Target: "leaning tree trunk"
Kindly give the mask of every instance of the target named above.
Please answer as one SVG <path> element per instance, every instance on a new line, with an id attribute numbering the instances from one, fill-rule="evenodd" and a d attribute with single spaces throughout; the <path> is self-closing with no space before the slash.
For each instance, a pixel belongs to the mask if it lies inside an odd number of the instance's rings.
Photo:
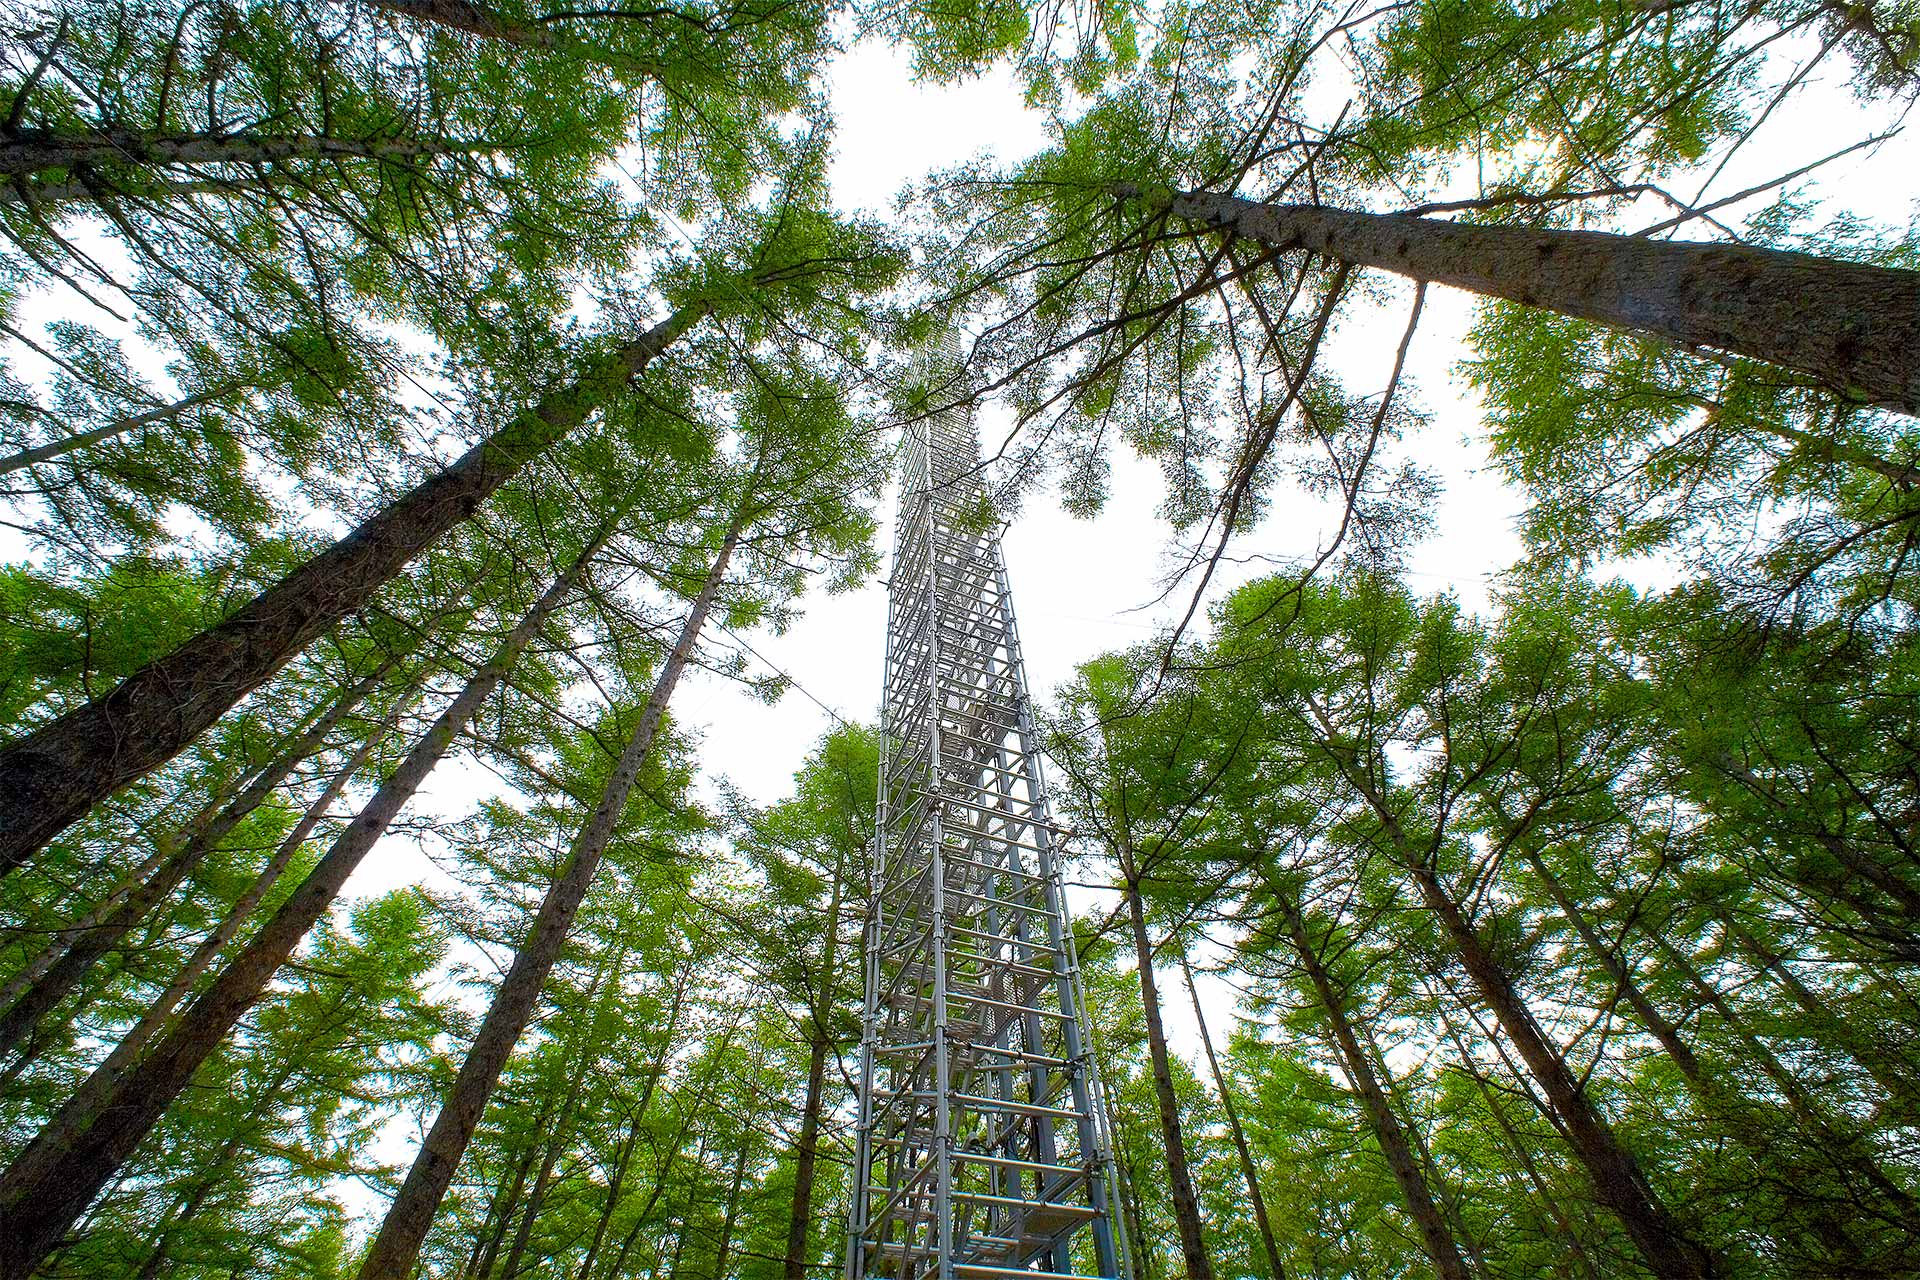
<path id="1" fill-rule="evenodd" d="M 1174 1090 L 1154 967 L 1154 951 L 1147 932 L 1137 869 L 1124 835 L 1120 855 L 1149 1047 L 1150 1065 L 1166 1159 L 1172 1206 L 1180 1238 L 1187 1280 L 1213 1280 L 1214 1274 L 1206 1246 Z"/>
<path id="2" fill-rule="evenodd" d="M 1473 224 L 1401 214 L 1371 214 L 1311 205 L 1269 204 L 1206 191 L 1166 191 L 1147 194 L 1149 206 L 1282 249 L 1306 249 L 1355 266 L 1373 267 L 1684 344 L 1718 349 L 1793 369 L 1842 391 L 1906 413 L 1920 413 L 1920 273 L 1741 245 L 1678 242 L 1618 234 Z M 1143 194 L 1124 183 L 1112 189 L 1122 199 Z"/>
<path id="3" fill-rule="evenodd" d="M 379 159 L 402 160 L 489 149 L 493 144 L 464 144 L 442 139 L 354 138 L 312 135 L 170 133 L 121 128 L 74 131 L 15 130 L 0 141 L 0 175 L 24 176 L 51 169 L 63 172 L 93 166 L 220 164 L 259 164 L 301 160 Z"/>
<path id="4" fill-rule="evenodd" d="M 640 770 L 652 748 L 668 704 L 714 602 L 744 525 L 744 506 L 731 525 L 657 680 L 633 733 L 614 766 L 596 808 L 576 834 L 565 869 L 550 888 L 492 1002 L 458 1074 L 358 1272 L 359 1280 L 407 1280 L 414 1268 L 418 1252 L 504 1066 L 528 1021 L 621 817 Z"/>
<path id="5" fill-rule="evenodd" d="M 1336 757 L 1341 772 L 1370 808 L 1389 842 L 1395 860 L 1437 922 L 1484 1006 L 1492 1013 L 1542 1092 L 1571 1148 L 1592 1181 L 1597 1199 L 1617 1216 L 1653 1273 L 1664 1280 L 1699 1280 L 1720 1274 L 1713 1256 L 1687 1234 L 1663 1202 L 1633 1154 L 1619 1141 L 1557 1045 L 1550 1041 L 1512 979 L 1400 823 L 1398 815 L 1369 776 L 1357 769 L 1350 752 Z M 1308 700 L 1316 730 L 1329 743 L 1335 731 L 1324 707 Z"/>
<path id="6" fill-rule="evenodd" d="M 116 948 L 246 817 L 255 812 L 302 762 L 321 749 L 336 726 L 383 681 L 394 663 L 384 662 L 334 702 L 325 714 L 274 760 L 146 880 L 74 938 L 33 983 L 23 990 L 0 1018 L 0 1055 L 9 1052 L 75 987 L 101 958 Z"/>
<path id="7" fill-rule="evenodd" d="M 114 419 L 98 427 L 69 435 L 62 439 L 26 449 L 0 459 L 0 477 L 43 463 L 143 427 L 171 419 L 190 409 L 220 400 L 253 385 L 246 382 L 229 382 L 188 395 L 179 400 L 143 412 Z M 0 203 L 6 203 L 6 192 L 0 189 Z"/>
<path id="8" fill-rule="evenodd" d="M 83 1090 L 97 1078 L 103 1088 L 136 1062 L 148 1043 L 164 1030 L 173 1012 L 188 995 L 224 949 L 251 918 L 313 832 L 391 730 L 424 683 L 424 675 L 397 699 L 389 720 L 377 733 L 368 734 L 279 844 L 274 853 L 212 931 L 200 943 L 165 988 L 150 1003 L 136 1023 L 123 1034 L 97 1072 L 83 1086 Z"/>
<path id="9" fill-rule="evenodd" d="M 1264 1195 L 1261 1190 L 1256 1166 L 1239 1117 L 1238 1110 L 1214 1049 L 1188 957 L 1182 952 L 1180 963 L 1189 991 L 1200 1037 L 1241 1168 L 1254 1218 L 1268 1262 L 1271 1280 L 1287 1280 L 1287 1273 L 1279 1253 Z"/>
<path id="10" fill-rule="evenodd" d="M 1308 978 L 1332 1036 L 1334 1046 L 1378 1146 L 1399 1189 L 1438 1280 L 1470 1280 L 1470 1274 L 1446 1218 L 1435 1201 L 1403 1127 L 1346 1012 L 1345 993 L 1334 982 L 1294 900 L 1272 876 L 1262 874 L 1263 881 L 1279 907 L 1291 948 Z"/>
<path id="11" fill-rule="evenodd" d="M 274 975 L 337 898 L 347 880 L 482 705 L 502 685 L 511 667 L 576 583 L 628 507 L 624 505 L 612 515 L 455 698 L 287 900 L 139 1063 L 118 1076 L 102 1067 L 89 1078 L 0 1177 L 0 1213 L 9 1228 L 0 1234 L 0 1279 L 30 1276 L 109 1181 L 243 1014 L 256 1003 Z"/>
<path id="12" fill-rule="evenodd" d="M 641 77 L 658 77 L 662 71 L 659 63 L 610 51 L 593 41 L 579 39 L 553 28 L 526 22 L 473 0 L 370 0 L 370 4 L 398 15 L 518 47 L 572 55 Z M 604 15 L 618 19 L 623 16 L 613 10 Z M 645 15 L 624 15 L 637 18 Z"/>
<path id="13" fill-rule="evenodd" d="M 680 308 L 660 324 L 590 362 L 574 382 L 547 395 L 443 470 L 411 490 L 228 618 L 130 676 L 105 697 L 70 712 L 0 751 L 0 877 L 10 872 L 111 792 L 163 765 L 338 620 L 366 603 L 373 592 L 451 528 L 471 516 L 481 502 L 534 458 L 574 429 L 709 312 L 709 305 L 701 301 Z"/>

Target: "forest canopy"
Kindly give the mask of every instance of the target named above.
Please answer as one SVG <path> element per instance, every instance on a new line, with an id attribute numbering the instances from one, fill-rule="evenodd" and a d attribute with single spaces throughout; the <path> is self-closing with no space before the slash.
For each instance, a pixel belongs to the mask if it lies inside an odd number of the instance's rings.
<path id="1" fill-rule="evenodd" d="M 1114 616 L 1053 625 L 1070 663 L 1005 712 L 1044 765 L 1088 1039 L 1070 1065 L 1098 1076 L 1130 1279 L 1920 1276 L 1920 275 L 1907 115 L 1920 98 L 1920 6 L 1909 0 L 980 0 L 606 0 L 24 0 L 0 13 L 0 1276 L 797 1280 L 841 1271 L 854 1202 L 871 920 L 908 729 L 881 721 L 881 630 L 918 496 L 901 490 L 901 439 L 980 431 L 956 528 L 994 551 L 1008 526 L 1071 517 L 1113 532 L 1111 547 L 1052 573 L 1120 584 Z M 978 151 L 845 118 L 853 76 L 902 103 L 990 91 L 1030 135 Z M 904 185 L 885 211 L 846 198 L 857 138 L 889 137 Z M 814 739 L 775 796 L 740 781 L 785 749 L 770 717 L 800 703 Z M 829 597 L 873 603 L 871 638 L 826 633 Z M 1473 471 L 1517 515 L 1510 530 L 1448 489 Z M 828 665 L 871 691 L 837 707 L 814 691 Z M 714 689 L 749 695 L 710 724 Z"/>

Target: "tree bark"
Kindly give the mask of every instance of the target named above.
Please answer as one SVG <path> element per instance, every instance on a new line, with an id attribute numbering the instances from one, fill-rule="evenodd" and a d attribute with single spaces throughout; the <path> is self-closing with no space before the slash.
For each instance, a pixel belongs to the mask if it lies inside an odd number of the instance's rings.
<path id="1" fill-rule="evenodd" d="M 607 521 L 443 712 L 299 886 L 142 1061 L 118 1076 L 102 1067 L 91 1076 L 0 1177 L 0 1212 L 10 1228 L 0 1234 L 0 1280 L 30 1276 L 111 1178 L 241 1016 L 258 1000 L 272 977 L 336 899 L 346 881 L 449 748 L 461 730 L 495 690 L 616 528 L 625 505 Z"/>
<path id="2" fill-rule="evenodd" d="M 805 1280 L 807 1252 L 818 1151 L 818 1134 L 824 1102 L 826 1063 L 832 1043 L 827 1016 L 837 990 L 837 959 L 846 855 L 843 846 L 836 857 L 820 966 L 820 989 L 812 1000 L 812 1033 L 809 1048 L 808 1074 L 801 1126 L 795 1153 L 795 1182 L 783 1269 L 783 1280 Z"/>
<path id="3" fill-rule="evenodd" d="M 577 427 L 706 314 L 710 304 L 696 301 L 589 364 L 573 383 L 545 397 L 446 468 L 420 484 L 231 616 L 128 678 L 111 693 L 51 722 L 0 751 L 0 877 L 14 870 L 101 799 L 168 761 L 339 619 L 365 604 L 375 590 L 459 522 L 526 464 Z"/>
<path id="4" fill-rule="evenodd" d="M 1215 192 L 1173 191 L 1149 194 L 1150 206 L 1282 249 L 1306 249 L 1346 263 L 1448 285 L 1691 346 L 1719 349 L 1792 369 L 1849 394 L 1909 414 L 1920 413 L 1920 273 L 1741 245 L 1676 242 L 1618 234 L 1470 224 L 1403 214 L 1371 214 L 1311 205 L 1266 204 Z M 1141 194 L 1135 187 L 1117 186 L 1113 193 L 1126 199 Z"/>
<path id="5" fill-rule="evenodd" d="M 1648 1180 L 1637 1159 L 1618 1141 L 1557 1046 L 1550 1042 L 1514 983 L 1403 827 L 1396 812 L 1370 778 L 1356 767 L 1352 751 L 1344 746 L 1327 710 L 1310 697 L 1307 705 L 1322 746 L 1379 821 L 1397 863 L 1439 925 L 1483 1004 L 1492 1014 L 1544 1094 L 1572 1148 L 1593 1183 L 1597 1198 L 1617 1215 L 1652 1272 L 1664 1280 L 1702 1280 L 1720 1273 L 1713 1256 L 1681 1228 Z"/>
<path id="6" fill-rule="evenodd" d="M 198 133 L 167 134 L 133 129 L 109 128 L 65 133 L 40 130 L 16 130 L 0 140 L 0 174 L 24 176 L 47 170 L 97 166 L 210 164 L 221 163 L 261 164 L 293 160 L 406 159 L 488 149 L 494 144 L 474 145 L 435 139 L 377 138 L 356 139 L 318 135 L 286 136 Z"/>
<path id="7" fill-rule="evenodd" d="M 384 662 L 335 701 L 325 714 L 262 771 L 154 873 L 88 928 L 78 933 L 38 980 L 22 992 L 0 1019 L 0 1055 L 9 1052 L 75 987 L 101 958 L 111 951 L 190 875 L 236 826 L 265 802 L 300 764 L 323 747 L 333 730 L 384 680 L 394 664 L 391 660 Z"/>
<path id="8" fill-rule="evenodd" d="M 1154 968 L 1154 952 L 1147 932 L 1137 869 L 1125 835 L 1119 851 L 1149 1045 L 1150 1065 L 1168 1169 L 1170 1194 L 1188 1280 L 1213 1280 L 1214 1274 L 1205 1241 L 1173 1085 Z"/>
<path id="9" fill-rule="evenodd" d="M 1281 914 L 1289 943 L 1307 976 L 1331 1032 L 1335 1049 L 1416 1228 L 1438 1280 L 1471 1280 L 1454 1236 L 1431 1193 L 1399 1119 L 1345 1010 L 1345 993 L 1335 985 L 1293 899 L 1273 877 L 1263 872 L 1262 879 Z"/>
<path id="10" fill-rule="evenodd" d="M 249 383 L 233 382 L 214 387 L 186 396 L 179 400 L 144 412 L 115 419 L 98 427 L 70 435 L 63 439 L 23 450 L 0 460 L 0 476 L 52 460 L 147 425 L 170 419 L 189 409 L 219 400 L 249 387 Z M 6 192 L 0 189 L 0 203 L 6 203 Z"/>
<path id="11" fill-rule="evenodd" d="M 1201 1040 L 1246 1185 L 1250 1203 L 1269 1267 L 1271 1280 L 1287 1280 L 1287 1273 L 1279 1252 L 1255 1164 L 1230 1090 L 1214 1049 L 1188 957 L 1183 952 L 1180 959 L 1182 971 L 1188 987 Z"/>
<path id="12" fill-rule="evenodd" d="M 408 1280 L 420 1247 L 506 1061 L 528 1021 L 621 816 L 633 786 L 657 736 L 667 706 L 719 590 L 744 523 L 744 508 L 734 519 L 629 740 L 612 770 L 598 805 L 576 835 L 566 868 L 550 889 L 495 996 L 446 1099 L 358 1272 L 359 1280 Z"/>
<path id="13" fill-rule="evenodd" d="M 375 6 L 416 21 L 425 22 L 519 47 L 547 51 L 564 51 L 635 75 L 658 78 L 662 68 L 656 62 L 615 53 L 590 42 L 578 39 L 559 30 L 522 21 L 471 0 L 369 0 Z"/>

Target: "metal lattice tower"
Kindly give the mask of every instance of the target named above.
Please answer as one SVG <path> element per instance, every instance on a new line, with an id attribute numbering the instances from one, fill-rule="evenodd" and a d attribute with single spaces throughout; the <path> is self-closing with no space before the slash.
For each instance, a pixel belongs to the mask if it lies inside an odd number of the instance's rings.
<path id="1" fill-rule="evenodd" d="M 1117 1186 L 1104 1102 L 1089 1050 L 1085 1004 L 1063 894 L 1025 677 L 997 529 L 989 528 L 972 417 L 954 410 L 919 420 L 908 429 L 890 596 L 884 699 L 879 837 L 865 928 L 865 997 L 858 1129 L 846 1280 L 1009 1280 L 1127 1276 L 1125 1245 L 1111 1212 Z"/>

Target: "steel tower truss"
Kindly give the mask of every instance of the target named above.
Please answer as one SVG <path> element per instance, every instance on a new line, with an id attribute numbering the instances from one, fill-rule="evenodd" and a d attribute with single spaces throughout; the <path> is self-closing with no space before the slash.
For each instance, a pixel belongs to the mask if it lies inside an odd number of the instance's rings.
<path id="1" fill-rule="evenodd" d="M 855 1177 L 846 1280 L 1014 1280 L 1126 1276 L 1124 1234 L 1115 1230 L 1116 1181 L 1103 1097 L 1090 1052 L 1084 997 L 1065 909 L 1059 868 L 999 536 L 987 523 L 977 437 L 970 417 L 953 412 L 921 420 L 909 429 L 891 583 L 884 700 L 879 839 L 865 929 L 865 997 Z"/>

